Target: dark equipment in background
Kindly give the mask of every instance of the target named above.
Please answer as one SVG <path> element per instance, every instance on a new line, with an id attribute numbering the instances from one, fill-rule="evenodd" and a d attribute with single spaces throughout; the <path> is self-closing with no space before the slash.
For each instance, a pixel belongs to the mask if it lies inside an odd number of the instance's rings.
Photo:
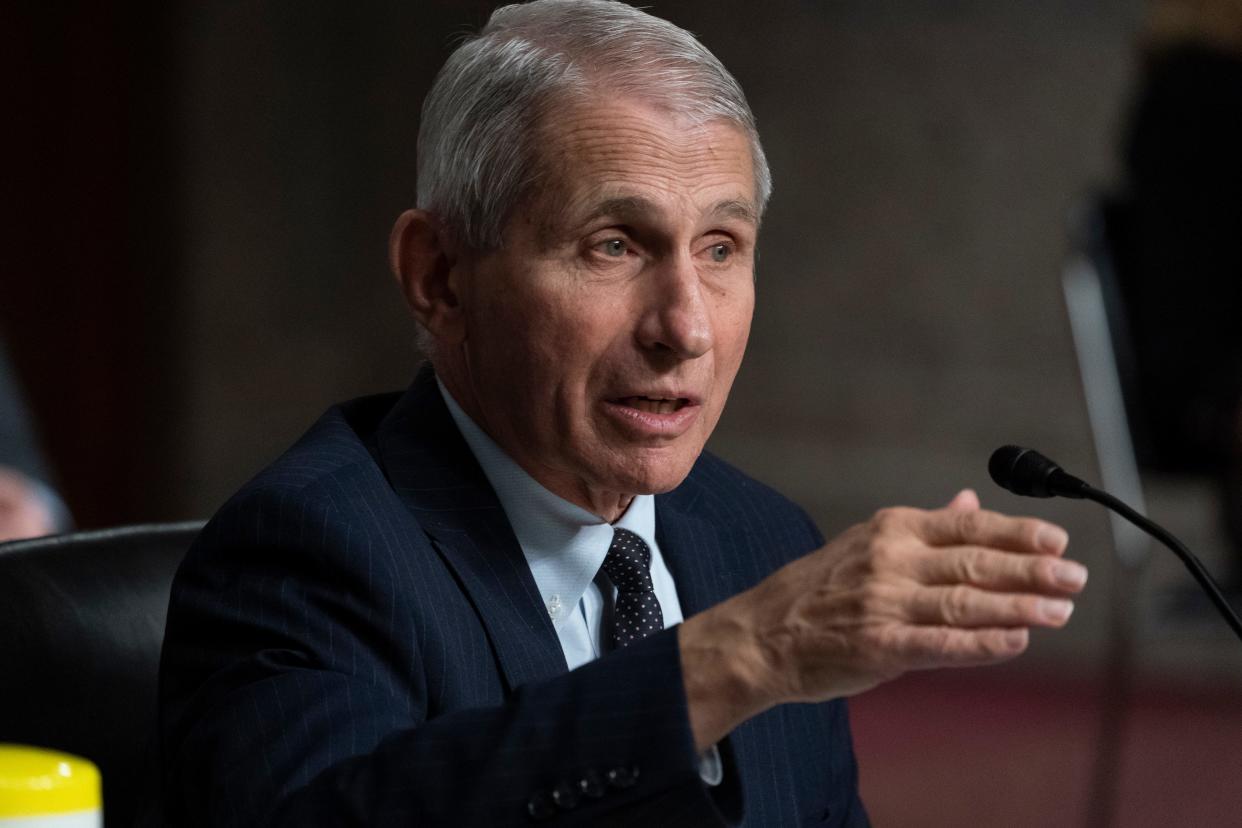
<path id="1" fill-rule="evenodd" d="M 1242 150 L 1242 54 L 1207 45 L 1187 43 L 1148 56 L 1142 89 L 1131 116 L 1125 151 L 1126 184 L 1101 205 L 1095 241 L 1098 254 L 1108 258 L 1117 299 L 1124 316 L 1124 329 L 1112 332 L 1135 454 L 1141 469 L 1166 474 L 1208 476 L 1216 482 L 1232 554 L 1226 582 L 1242 582 Z"/>

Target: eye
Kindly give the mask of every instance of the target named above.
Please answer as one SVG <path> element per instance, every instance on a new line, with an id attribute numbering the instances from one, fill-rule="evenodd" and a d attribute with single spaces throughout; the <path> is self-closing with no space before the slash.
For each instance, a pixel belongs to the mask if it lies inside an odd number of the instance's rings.
<path id="1" fill-rule="evenodd" d="M 712 261 L 719 263 L 726 262 L 732 253 L 731 247 L 727 244 L 723 243 L 719 243 L 711 246 L 708 250 L 711 257 Z"/>
<path id="2" fill-rule="evenodd" d="M 628 249 L 626 243 L 623 239 L 615 238 L 604 241 L 598 245 L 599 249 L 607 256 L 617 258 L 624 256 Z"/>

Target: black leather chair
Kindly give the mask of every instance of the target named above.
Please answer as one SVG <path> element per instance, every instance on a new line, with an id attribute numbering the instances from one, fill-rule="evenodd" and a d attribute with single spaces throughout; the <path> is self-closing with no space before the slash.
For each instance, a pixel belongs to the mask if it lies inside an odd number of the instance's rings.
<path id="1" fill-rule="evenodd" d="M 158 666 L 172 577 L 202 522 L 134 526 L 83 532 L 0 544 L 0 740 L 59 749 L 93 760 L 103 776 L 105 821 L 109 828 L 132 825 L 149 793 L 159 785 L 154 752 Z"/>

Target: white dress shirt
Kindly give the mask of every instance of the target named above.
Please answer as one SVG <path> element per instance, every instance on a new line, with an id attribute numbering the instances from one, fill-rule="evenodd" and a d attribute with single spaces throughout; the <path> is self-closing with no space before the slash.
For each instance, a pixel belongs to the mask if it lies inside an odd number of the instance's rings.
<path id="1" fill-rule="evenodd" d="M 600 656 L 604 639 L 603 616 L 605 605 L 603 589 L 609 590 L 609 596 L 615 603 L 616 589 L 600 569 L 614 535 L 614 526 L 628 529 L 646 542 L 651 552 L 650 568 L 654 591 L 663 613 L 665 628 L 681 622 L 683 618 L 673 579 L 664 562 L 655 537 L 655 498 L 651 495 L 636 495 L 623 515 L 614 525 L 551 492 L 532 478 L 470 419 L 438 379 L 439 389 L 453 419 L 497 495 L 518 540 L 561 645 L 570 671 Z M 724 772 L 715 745 L 701 757 L 700 775 L 707 784 L 718 785 Z"/>

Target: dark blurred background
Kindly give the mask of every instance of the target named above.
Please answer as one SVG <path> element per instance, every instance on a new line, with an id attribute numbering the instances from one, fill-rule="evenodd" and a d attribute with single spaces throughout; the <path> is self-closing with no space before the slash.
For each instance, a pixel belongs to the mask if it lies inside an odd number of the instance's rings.
<path id="1" fill-rule="evenodd" d="M 964 486 L 978 487 L 987 506 L 1055 518 L 1072 530 L 1072 554 L 1092 566 L 1092 584 L 1065 634 L 1037 637 L 1024 673 L 1005 673 L 1003 693 L 1043 693 L 1044 682 L 1070 677 L 1077 725 L 993 756 L 954 795 L 928 766 L 949 767 L 977 749 L 943 737 L 968 732 L 978 705 L 937 708 L 953 722 L 919 736 L 890 728 L 924 699 L 918 679 L 856 708 L 867 795 L 880 824 L 955 825 L 1013 790 L 1059 803 L 1004 824 L 1059 824 L 1048 815 L 1083 811 L 1091 794 L 1096 676 L 1110 644 L 1110 608 L 1129 601 L 1141 615 L 1160 589 L 1186 578 L 1175 561 L 1153 560 L 1139 594 L 1118 594 L 1108 521 L 1083 503 L 1017 501 L 989 483 L 984 466 L 993 447 L 1008 442 L 1036 445 L 1082 476 L 1093 477 L 1096 459 L 1058 277 L 1072 245 L 1066 223 L 1078 207 L 1125 181 L 1123 143 L 1153 37 L 1196 37 L 1196 23 L 1230 2 L 875 0 L 682 0 L 650 3 L 650 10 L 696 32 L 737 76 L 755 108 L 776 183 L 760 249 L 758 305 L 750 351 L 712 448 L 801 502 L 830 535 L 885 504 L 939 505 Z M 0 333 L 21 380 L 58 489 L 80 527 L 203 517 L 300 434 L 325 407 L 343 398 L 405 386 L 419 362 L 413 329 L 384 263 L 390 222 L 413 201 L 418 105 L 457 39 L 486 21 L 492 2 L 173 2 L 18 4 L 0 13 L 0 51 L 12 87 Z M 1140 667 L 1163 688 L 1210 688 L 1175 711 L 1242 688 L 1242 654 L 1210 623 L 1185 633 L 1145 627 Z M 1211 485 L 1149 476 L 1149 506 L 1213 564 L 1228 558 Z M 1242 753 L 1204 758 L 1223 787 L 1242 770 Z M 1001 732 L 1040 717 L 1021 707 L 989 720 Z M 1206 732 L 1242 724 L 1234 707 L 1204 723 Z M 1150 792 L 1147 777 L 1130 775 L 1125 794 Z M 1163 824 L 1148 806 L 1124 824 Z"/>

